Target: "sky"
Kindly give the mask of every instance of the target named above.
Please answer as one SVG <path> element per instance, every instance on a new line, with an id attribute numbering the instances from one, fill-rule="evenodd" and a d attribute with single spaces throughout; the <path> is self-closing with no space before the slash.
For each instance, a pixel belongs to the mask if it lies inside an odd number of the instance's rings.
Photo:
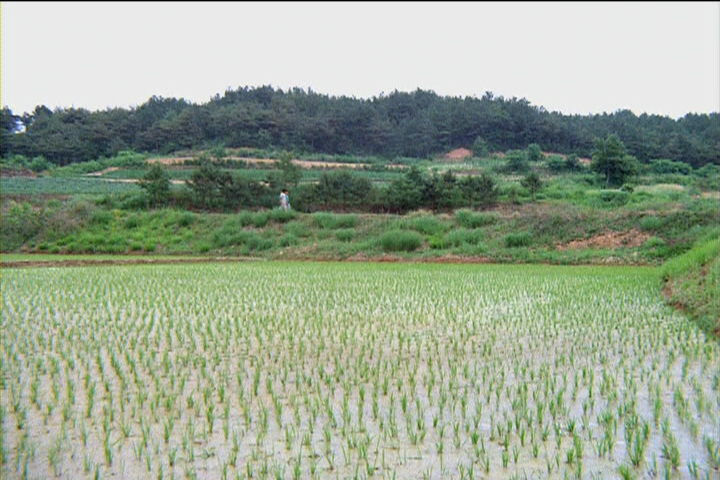
<path id="1" fill-rule="evenodd" d="M 50 108 L 83 108 L 92 111 L 140 106 L 153 96 L 183 99 L 200 105 L 229 90 L 267 86 L 283 89 L 300 88 L 331 96 L 373 98 L 399 91 L 430 90 L 443 97 L 481 97 L 488 91 L 496 97 L 525 99 L 533 106 L 568 115 L 594 115 L 624 110 L 679 119 L 689 113 L 720 113 L 720 2 L 206 2 L 4 2 L 0 3 L 2 43 L 0 97 L 2 105 L 21 115 L 42 104 Z"/>

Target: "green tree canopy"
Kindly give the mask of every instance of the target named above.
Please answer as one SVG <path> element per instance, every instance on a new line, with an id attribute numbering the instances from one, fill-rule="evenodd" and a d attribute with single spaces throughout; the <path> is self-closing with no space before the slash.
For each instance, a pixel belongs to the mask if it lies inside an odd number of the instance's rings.
<path id="1" fill-rule="evenodd" d="M 203 208 L 212 208 L 224 207 L 227 201 L 233 198 L 227 194 L 232 188 L 233 184 L 233 180 L 229 173 L 224 171 L 206 155 L 201 155 L 198 161 L 200 166 L 193 171 L 187 185 L 192 192 L 197 203 Z"/>
<path id="2" fill-rule="evenodd" d="M 302 178 L 303 174 L 301 167 L 292 162 L 293 153 L 285 152 L 280 155 L 280 159 L 275 162 L 276 167 L 281 171 L 281 180 L 282 186 L 287 187 L 291 186 L 296 187 Z"/>
<path id="3" fill-rule="evenodd" d="M 148 198 L 148 204 L 152 207 L 158 207 L 166 204 L 170 195 L 170 177 L 162 166 L 158 163 L 153 163 L 144 175 L 139 182 L 139 186 L 144 189 Z"/>
<path id="4" fill-rule="evenodd" d="M 592 171 L 604 177 L 605 182 L 607 186 L 620 186 L 631 176 L 637 174 L 639 166 L 635 157 L 627 154 L 625 146 L 616 134 L 610 134 L 604 139 L 598 139 L 595 144 L 595 149 L 592 156 L 591 167 Z"/>
<path id="5" fill-rule="evenodd" d="M 534 171 L 529 173 L 525 176 L 521 182 L 521 185 L 529 191 L 533 200 L 537 199 L 536 198 L 536 194 L 542 189 L 542 182 L 538 174 Z"/>
<path id="6" fill-rule="evenodd" d="M 491 175 L 485 172 L 478 176 L 472 175 L 463 178 L 460 182 L 460 188 L 470 207 L 473 208 L 476 206 L 487 207 L 495 204 L 499 195 L 499 190 L 495 181 Z"/>
<path id="7" fill-rule="evenodd" d="M 542 149 L 540 145 L 536 143 L 531 143 L 533 144 L 528 145 L 527 152 L 527 159 L 531 162 L 539 162 L 544 159 L 544 155 Z"/>
<path id="8" fill-rule="evenodd" d="M 489 152 L 489 147 L 487 142 L 483 137 L 478 136 L 473 143 L 472 148 L 473 156 L 477 158 L 483 158 L 488 156 Z"/>

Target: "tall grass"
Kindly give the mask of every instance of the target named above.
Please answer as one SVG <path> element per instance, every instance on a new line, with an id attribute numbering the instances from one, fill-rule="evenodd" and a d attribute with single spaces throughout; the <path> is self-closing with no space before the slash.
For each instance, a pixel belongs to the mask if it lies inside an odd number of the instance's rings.
<path id="1" fill-rule="evenodd" d="M 392 230 L 384 233 L 379 239 L 379 243 L 384 251 L 389 252 L 410 252 L 419 248 L 424 238 L 418 232 L 404 230 Z"/>

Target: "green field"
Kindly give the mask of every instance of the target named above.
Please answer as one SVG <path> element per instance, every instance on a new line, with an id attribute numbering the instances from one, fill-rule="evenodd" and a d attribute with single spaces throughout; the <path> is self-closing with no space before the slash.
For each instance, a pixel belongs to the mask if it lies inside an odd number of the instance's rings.
<path id="1" fill-rule="evenodd" d="M 35 178 L 23 177 L 2 178 L 1 190 L 3 195 L 18 196 L 29 196 L 46 195 L 50 196 L 63 195 L 94 195 L 105 194 L 138 193 L 142 191 L 137 184 L 131 183 L 109 181 L 101 178 L 78 178 L 44 177 Z"/>
<path id="2" fill-rule="evenodd" d="M 697 326 L 666 305 L 658 289 L 660 272 L 654 267 L 591 267 L 290 262 L 211 263 L 174 265 L 121 265 L 102 267 L 4 268 L 2 276 L 3 305 L 2 478 L 545 478 L 717 478 L 720 465 L 718 343 L 707 338 Z"/>

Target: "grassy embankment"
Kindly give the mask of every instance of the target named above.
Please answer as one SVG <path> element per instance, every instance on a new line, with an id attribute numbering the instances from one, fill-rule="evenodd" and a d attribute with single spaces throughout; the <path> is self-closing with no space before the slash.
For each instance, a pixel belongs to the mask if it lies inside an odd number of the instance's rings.
<path id="1" fill-rule="evenodd" d="M 80 200 L 68 203 L 51 202 L 38 210 L 19 204 L 8 210 L 3 227 L 3 249 L 5 253 L 163 255 L 240 256 L 266 259 L 325 260 L 372 259 L 481 261 L 511 263 L 597 264 L 635 264 L 660 265 L 667 259 L 687 251 L 700 234 L 704 234 L 717 216 L 708 204 L 695 204 L 685 209 L 650 210 L 646 208 L 596 209 L 564 203 L 530 203 L 522 205 L 505 204 L 486 211 L 461 209 L 443 215 L 421 211 L 403 215 L 380 215 L 320 212 L 308 213 L 273 210 L 247 211 L 225 214 L 197 213 L 168 209 L 149 211 L 128 211 L 115 208 L 109 209 L 90 201 Z"/>
<path id="2" fill-rule="evenodd" d="M 662 266 L 661 273 L 664 284 L 666 296 L 671 303 L 682 310 L 691 318 L 708 334 L 712 335 L 716 338 L 720 338 L 720 229 L 698 242 L 694 248 L 684 254 L 669 260 Z"/>

